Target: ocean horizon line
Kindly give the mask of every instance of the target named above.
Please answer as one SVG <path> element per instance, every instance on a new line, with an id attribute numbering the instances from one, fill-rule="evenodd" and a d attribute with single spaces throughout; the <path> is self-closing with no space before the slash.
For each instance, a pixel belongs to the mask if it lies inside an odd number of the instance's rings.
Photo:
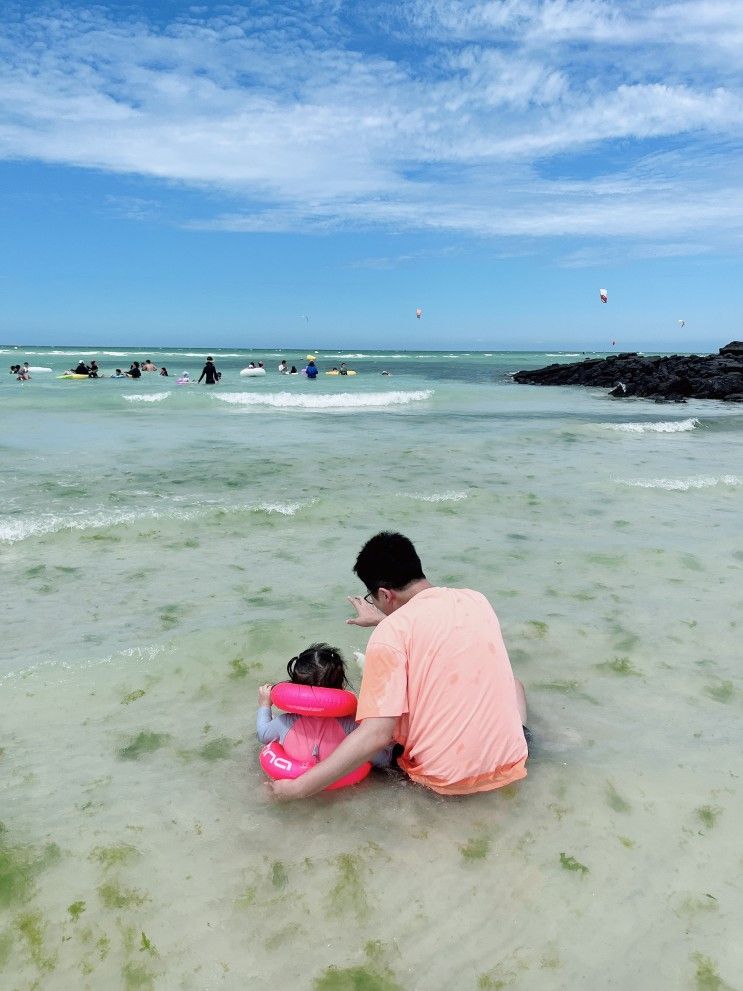
<path id="1" fill-rule="evenodd" d="M 0 342 L 0 350 L 6 349 L 24 351 L 34 348 L 46 349 L 64 348 L 70 350 L 92 349 L 101 350 L 117 349 L 129 353 L 136 351 L 180 351 L 196 349 L 205 353 L 231 350 L 248 353 L 261 351 L 270 352 L 344 352 L 357 354 L 384 355 L 392 351 L 403 354 L 414 354 L 425 353 L 446 355 L 450 353 L 463 354 L 548 354 L 552 352 L 562 354 L 606 354 L 633 351 L 662 354 L 676 354 L 713 353 L 718 351 L 720 345 L 706 345 L 695 348 L 679 349 L 637 344 L 604 348 L 599 347 L 547 345 L 543 348 L 473 347 L 457 348 L 453 346 L 430 348 L 420 346 L 413 348 L 399 348 L 390 347 L 361 349 L 359 345 L 338 345 L 317 347 L 270 345 L 214 345 L 186 344 L 182 345 L 162 344 L 125 344 L 63 343 L 43 344 L 28 342 L 23 344 Z"/>

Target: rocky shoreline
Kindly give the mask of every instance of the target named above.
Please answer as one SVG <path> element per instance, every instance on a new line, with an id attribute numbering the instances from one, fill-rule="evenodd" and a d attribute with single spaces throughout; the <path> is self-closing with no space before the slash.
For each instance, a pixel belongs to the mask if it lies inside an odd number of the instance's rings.
<path id="1" fill-rule="evenodd" d="M 610 395 L 617 398 L 639 397 L 652 399 L 658 402 L 683 402 L 689 398 L 718 400 L 743 403 L 743 342 L 735 341 L 720 349 L 717 355 L 693 355 L 647 356 L 633 352 L 621 353 L 604 358 L 589 358 L 569 364 L 554 364 L 540 369 L 519 371 L 512 377 L 516 383 L 543 385 L 578 385 L 610 388 Z"/>

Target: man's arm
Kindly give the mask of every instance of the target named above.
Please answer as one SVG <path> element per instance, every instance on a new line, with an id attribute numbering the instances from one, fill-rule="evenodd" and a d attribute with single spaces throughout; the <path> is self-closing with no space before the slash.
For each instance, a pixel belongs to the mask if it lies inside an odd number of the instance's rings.
<path id="1" fill-rule="evenodd" d="M 356 611 L 356 615 L 347 619 L 346 623 L 350 625 L 356 625 L 362 627 L 373 627 L 378 625 L 385 617 L 384 613 L 374 605 L 368 602 L 361 596 L 347 596 L 348 600 Z"/>
<path id="2" fill-rule="evenodd" d="M 295 780 L 277 780 L 270 783 L 273 795 L 280 800 L 289 800 L 311 797 L 368 760 L 393 740 L 394 727 L 397 721 L 397 717 L 372 717 L 362 721 L 358 729 L 345 738 L 329 757 Z"/>

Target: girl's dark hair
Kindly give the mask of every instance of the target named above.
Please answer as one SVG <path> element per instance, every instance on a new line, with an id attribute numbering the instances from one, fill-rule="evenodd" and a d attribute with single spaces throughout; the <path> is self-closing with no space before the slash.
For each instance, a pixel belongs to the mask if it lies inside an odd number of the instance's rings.
<path id="1" fill-rule="evenodd" d="M 425 578 L 420 559 L 411 541 L 401 534 L 387 531 L 383 531 L 368 540 L 359 553 L 353 570 L 370 591 L 376 593 L 380 587 L 396 590 L 403 589 L 412 582 Z"/>
<path id="2" fill-rule="evenodd" d="M 291 659 L 287 665 L 287 673 L 292 683 L 321 687 L 343 689 L 347 684 L 343 657 L 337 649 L 325 643 L 313 644 Z"/>

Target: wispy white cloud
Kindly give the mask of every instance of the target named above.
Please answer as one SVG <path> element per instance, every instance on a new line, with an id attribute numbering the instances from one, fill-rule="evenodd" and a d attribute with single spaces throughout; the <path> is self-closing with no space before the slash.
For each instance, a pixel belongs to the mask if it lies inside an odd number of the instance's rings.
<path id="1" fill-rule="evenodd" d="M 743 98 L 739 66 L 743 39 L 743 10 L 709 0 L 647 4 L 634 0 L 411 0 L 395 7 L 287 2 L 255 9 L 196 7 L 164 26 L 97 7 L 75 11 L 63 5 L 17 8 L 0 35 L 0 156 L 151 177 L 222 193 L 231 203 L 185 226 L 232 231 L 323 231 L 342 228 L 451 231 L 493 237 L 617 237 L 655 241 L 658 251 L 693 233 L 702 247 L 743 230 L 743 191 L 739 180 Z M 128 204 L 133 219 L 152 216 L 151 204 Z M 557 155 L 563 171 L 549 174 Z M 609 165 L 617 148 L 623 164 Z M 656 155 L 666 142 L 673 153 Z"/>

